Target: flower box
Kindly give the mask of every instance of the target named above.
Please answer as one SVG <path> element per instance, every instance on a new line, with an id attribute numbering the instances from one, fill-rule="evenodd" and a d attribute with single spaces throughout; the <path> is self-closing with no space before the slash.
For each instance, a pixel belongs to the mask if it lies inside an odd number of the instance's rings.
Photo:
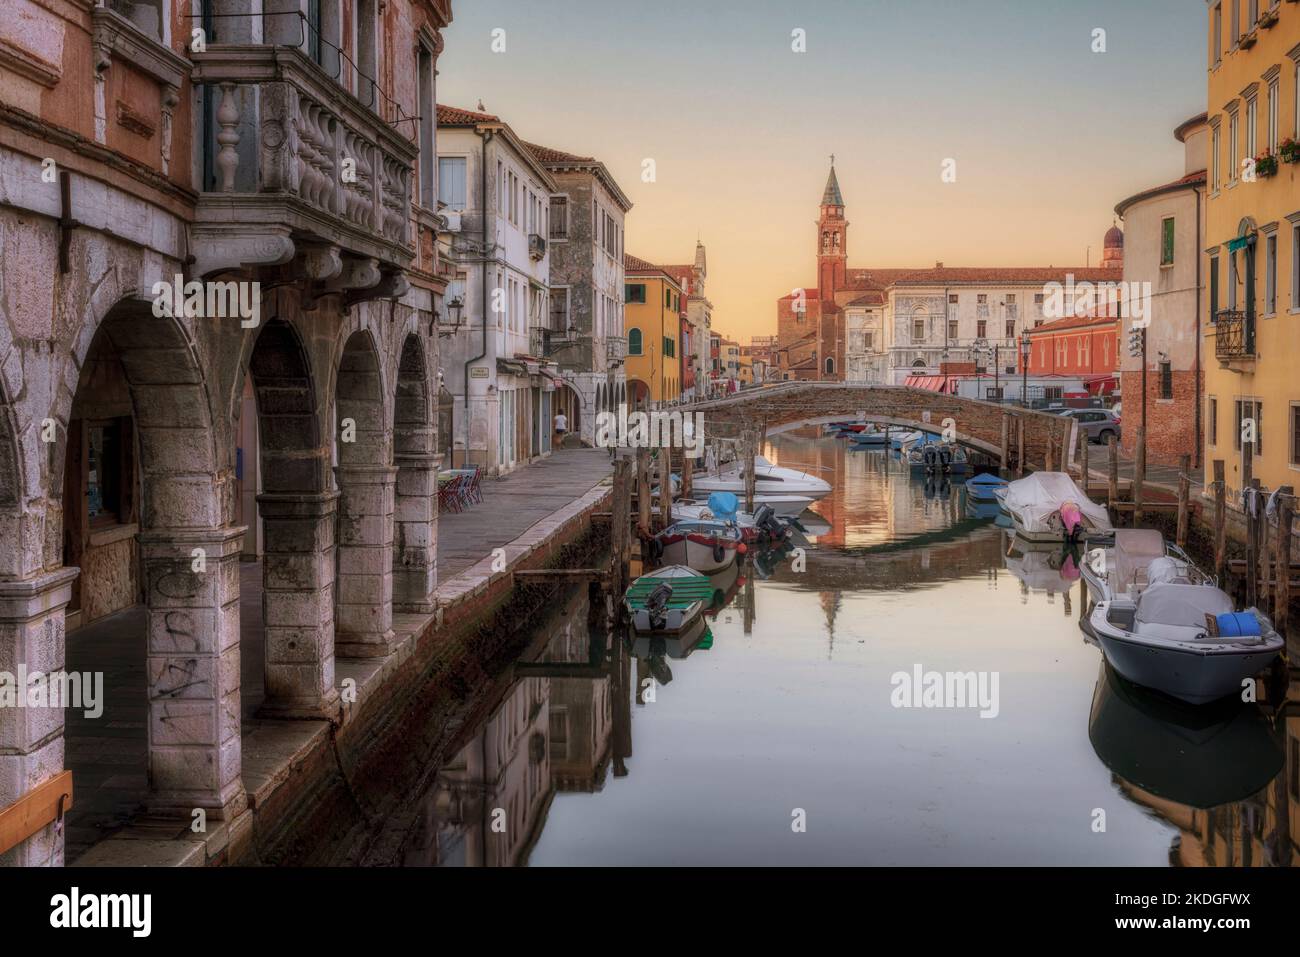
<path id="1" fill-rule="evenodd" d="M 1268 29 L 1275 25 L 1279 19 L 1279 12 L 1275 7 L 1261 12 L 1259 19 L 1259 26 Z"/>
<path id="2" fill-rule="evenodd" d="M 1252 27 L 1250 31 L 1241 37 L 1239 43 L 1241 49 L 1249 49 L 1256 44 L 1258 37 L 1258 33 L 1256 28 Z"/>
<path id="3" fill-rule="evenodd" d="M 1270 177 L 1276 174 L 1278 170 L 1278 162 L 1277 157 L 1267 153 L 1255 158 L 1255 174 L 1259 177 Z"/>
<path id="4" fill-rule="evenodd" d="M 1290 164 L 1294 164 L 1300 161 L 1300 144 L 1293 139 L 1288 138 L 1279 145 L 1279 157 L 1281 161 Z"/>

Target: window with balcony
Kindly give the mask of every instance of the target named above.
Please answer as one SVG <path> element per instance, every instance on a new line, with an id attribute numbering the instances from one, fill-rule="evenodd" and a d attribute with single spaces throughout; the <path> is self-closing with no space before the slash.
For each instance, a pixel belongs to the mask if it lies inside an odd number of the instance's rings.
<path id="1" fill-rule="evenodd" d="M 467 205 L 467 157 L 439 157 L 437 161 L 438 167 L 438 201 L 445 204 L 447 208 L 456 211 L 463 211 Z"/>
<path id="2" fill-rule="evenodd" d="M 1160 262 L 1161 266 L 1170 266 L 1174 263 L 1175 237 L 1175 217 L 1166 217 L 1162 220 L 1161 233 L 1161 255 Z"/>

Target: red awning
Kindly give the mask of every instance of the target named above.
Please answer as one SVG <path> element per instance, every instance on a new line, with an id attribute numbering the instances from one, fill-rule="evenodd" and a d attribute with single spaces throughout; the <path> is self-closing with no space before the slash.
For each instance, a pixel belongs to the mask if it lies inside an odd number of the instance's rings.
<path id="1" fill-rule="evenodd" d="M 1114 375 L 1093 376 L 1084 380 L 1087 392 L 1093 395 L 1105 395 L 1113 393 L 1119 386 L 1118 377 Z"/>
<path id="2" fill-rule="evenodd" d="M 944 375 L 915 375 L 906 377 L 905 387 L 922 389 L 942 393 L 950 392 L 949 383 L 953 383 L 956 377 Z"/>

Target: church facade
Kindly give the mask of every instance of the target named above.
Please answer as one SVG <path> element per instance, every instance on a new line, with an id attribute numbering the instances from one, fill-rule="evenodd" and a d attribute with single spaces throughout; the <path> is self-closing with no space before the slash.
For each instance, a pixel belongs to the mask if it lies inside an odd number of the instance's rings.
<path id="1" fill-rule="evenodd" d="M 1123 235 L 1115 228 L 1105 236 L 1103 257 L 1100 267 L 949 267 L 937 262 L 933 268 L 858 269 L 848 267 L 846 206 L 832 165 L 821 202 L 817 239 L 817 283 L 791 291 L 777 301 L 779 379 L 806 381 L 853 381 L 898 386 L 950 370 L 1016 372 L 1020 335 L 1058 316 L 1051 314 L 1053 284 L 1121 282 L 1123 278 Z"/>

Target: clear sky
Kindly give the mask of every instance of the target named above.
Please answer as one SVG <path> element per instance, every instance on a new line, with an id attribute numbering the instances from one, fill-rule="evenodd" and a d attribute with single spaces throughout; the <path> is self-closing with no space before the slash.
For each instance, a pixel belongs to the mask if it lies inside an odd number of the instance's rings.
<path id="1" fill-rule="evenodd" d="M 697 235 L 707 247 L 714 326 L 733 338 L 775 333 L 775 298 L 815 282 L 815 222 L 832 152 L 847 208 L 849 267 L 956 265 L 1083 265 L 1090 246 L 1094 266 L 1116 203 L 1141 189 L 1176 179 L 1183 174 L 1182 147 L 1171 136 L 1178 123 L 1205 110 L 1206 10 L 1203 0 L 562 0 L 453 0 L 454 17 L 439 64 L 438 101 L 471 109 L 480 101 L 528 140 L 601 159 L 635 204 L 626 221 L 626 249 L 645 260 L 690 263 Z M 946 158 L 956 159 L 956 183 L 942 183 L 941 168 Z M 1095 28 L 1105 29 L 1106 53 L 1091 52 Z M 796 28 L 806 32 L 806 53 L 791 50 Z M 655 182 L 642 182 L 643 160 L 655 160 Z M 505 30 L 505 52 L 491 51 L 495 29 Z"/>

